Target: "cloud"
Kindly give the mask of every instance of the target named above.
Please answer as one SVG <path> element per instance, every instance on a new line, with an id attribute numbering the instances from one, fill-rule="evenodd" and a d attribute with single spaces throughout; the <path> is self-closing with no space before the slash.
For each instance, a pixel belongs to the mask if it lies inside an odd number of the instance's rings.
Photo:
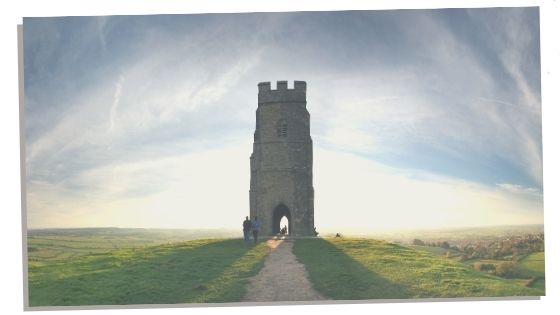
<path id="1" fill-rule="evenodd" d="M 538 8 L 523 9 L 519 8 L 513 8 L 506 12 L 497 12 L 493 19 L 486 18 L 489 12 L 468 10 L 469 16 L 487 32 L 493 35 L 488 43 L 493 48 L 501 66 L 512 84 L 508 88 L 510 92 L 508 96 L 515 108 L 506 112 L 502 111 L 502 117 L 510 126 L 514 130 L 515 138 L 520 140 L 515 144 L 516 150 L 512 154 L 519 166 L 525 168 L 536 182 L 542 184 L 542 159 L 541 116 L 540 67 L 539 16 Z M 497 28 L 503 28 L 503 32 L 493 32 Z"/>
<path id="2" fill-rule="evenodd" d="M 501 184 L 497 184 L 497 186 L 507 192 L 509 192 L 515 194 L 520 194 L 534 196 L 541 198 L 542 198 L 542 195 L 537 189 L 529 187 L 525 187 L 521 185 L 517 185 L 508 183 L 499 183 Z"/>
<path id="3" fill-rule="evenodd" d="M 108 17 L 104 16 L 99 16 L 101 17 L 96 18 L 98 35 L 99 41 L 101 45 L 102 49 L 102 51 L 104 54 L 107 50 L 107 46 L 105 36 L 105 28 L 107 23 Z"/>
<path id="4" fill-rule="evenodd" d="M 113 103 L 110 110 L 110 115 L 109 119 L 110 125 L 108 130 L 113 131 L 115 127 L 115 122 L 117 114 L 118 106 L 120 101 L 123 82 L 124 82 L 124 77 L 121 75 L 118 80 L 115 87 L 115 91 L 113 99 Z"/>
<path id="5" fill-rule="evenodd" d="M 29 208 L 29 227 L 95 226 L 194 228 L 199 227 L 238 227 L 240 218 L 248 214 L 249 156 L 252 146 L 248 142 L 217 149 L 170 157 L 162 157 L 156 160 L 148 159 L 134 163 L 115 163 L 88 170 L 70 182 L 55 184 L 34 181 L 30 183 Z M 358 228 L 376 230 L 392 228 L 413 228 L 542 223 L 542 194 L 535 190 L 508 184 L 501 184 L 495 187 L 435 175 L 423 172 L 409 172 L 383 165 L 351 154 L 316 148 L 314 172 L 316 226 L 320 228 Z"/>
<path id="6" fill-rule="evenodd" d="M 539 69 L 524 66 L 527 59 L 534 63 L 534 57 L 526 55 L 536 50 L 526 44 L 535 42 L 533 37 L 538 36 L 538 28 L 530 27 L 536 16 L 532 14 L 521 15 L 504 10 L 485 10 L 484 22 L 492 21 L 495 16 L 508 16 L 507 23 L 493 23 L 486 28 L 478 24 L 482 14 L 475 10 L 463 16 L 456 11 L 452 23 L 446 14 L 452 15 L 450 10 L 410 15 L 405 25 L 392 31 L 394 36 L 400 39 L 400 47 L 392 47 L 400 58 L 399 63 L 366 65 L 349 73 L 343 72 L 329 78 L 329 83 L 315 79 L 312 84 L 322 84 L 316 90 L 324 94 L 309 100 L 309 104 L 318 103 L 325 111 L 317 110 L 319 116 L 315 128 L 315 138 L 331 146 L 383 159 L 387 164 L 391 159 L 406 160 L 406 167 L 427 169 L 445 174 L 450 169 L 441 169 L 439 165 L 453 163 L 455 169 L 471 167 L 472 179 L 482 180 L 483 174 L 495 174 L 494 178 L 484 178 L 489 184 L 509 180 L 542 188 L 542 154 L 540 120 L 539 79 L 534 74 Z M 446 163 L 431 158 L 427 161 L 417 159 L 419 152 L 436 152 Z M 514 43 L 515 36 L 506 25 L 517 24 L 514 30 L 524 29 L 521 43 Z M 510 55 L 523 54 L 504 64 L 502 54 L 511 51 Z M 379 58 L 385 46 L 371 52 L 371 59 Z M 486 34 L 501 34 L 509 40 L 493 42 L 495 36 Z M 507 164 L 509 169 L 498 169 Z M 536 79 L 529 85 L 529 79 Z"/>
<path id="7" fill-rule="evenodd" d="M 543 224 L 542 211 L 543 207 L 542 194 L 535 190 L 504 184 L 493 186 L 420 172 L 411 172 L 393 168 L 345 153 L 323 150 L 315 150 L 315 216 L 317 226 L 324 228 L 358 228 L 375 230 L 386 229 L 505 225 L 510 224 Z"/>
<path id="8" fill-rule="evenodd" d="M 489 9 L 481 10 L 439 10 L 220 15 L 64 18 L 25 19 L 25 81 L 27 166 L 31 220 L 34 224 L 124 224 L 137 208 L 144 216 L 133 224 L 181 225 L 172 221 L 173 213 L 183 213 L 178 204 L 186 202 L 215 215 L 211 207 L 245 209 L 245 188 L 239 188 L 249 172 L 245 162 L 251 148 L 240 150 L 240 144 L 251 140 L 258 81 L 299 79 L 308 81 L 308 108 L 311 114 L 312 135 L 318 154 L 317 191 L 318 197 L 318 220 L 327 226 L 335 221 L 340 208 L 349 206 L 352 214 L 377 213 L 370 221 L 385 214 L 379 209 L 412 209 L 415 203 L 434 207 L 400 213 L 423 224 L 473 222 L 484 217 L 485 222 L 539 220 L 539 200 L 542 189 L 542 157 L 540 125 L 540 94 L 538 44 L 538 11 L 527 9 Z M 229 165 L 228 153 L 236 163 L 238 173 L 231 173 L 224 184 L 210 185 L 205 161 Z M 334 153 L 348 153 L 340 160 L 360 165 L 338 173 Z M 228 224 L 236 219 L 228 213 L 227 219 L 202 223 L 207 225 Z M 338 178 L 361 184 L 338 188 Z M 231 202 L 207 198 L 211 193 L 230 198 Z M 166 209 L 167 217 L 158 221 L 157 212 Z M 376 200 L 364 198 L 379 192 Z M 197 194 L 185 194 L 186 186 Z M 108 220 L 110 213 L 117 213 L 113 221 Z M 193 165 L 201 165 L 190 174 Z"/>
<path id="9" fill-rule="evenodd" d="M 54 183 L 35 181 L 29 181 L 28 207 L 29 227 L 33 228 L 44 227 L 100 226 L 138 227 L 200 228 L 205 227 L 237 227 L 240 219 L 248 212 L 248 195 L 249 175 L 241 165 L 248 165 L 251 145 L 242 143 L 222 148 L 194 153 L 137 161 L 133 163 L 114 163 L 90 169 L 64 182 Z"/>
<path id="10" fill-rule="evenodd" d="M 215 45 L 207 41 L 178 43 L 171 38 L 157 42 L 158 50 L 151 47 L 142 52 L 137 51 L 128 63 L 113 65 L 114 60 L 104 66 L 106 75 L 82 88 L 69 91 L 62 97 L 57 97 L 60 103 L 55 107 L 44 105 L 40 102 L 31 100 L 26 112 L 29 118 L 29 128 L 33 128 L 40 117 L 52 117 L 47 125 L 43 126 L 39 132 L 33 132 L 28 139 L 28 172 L 31 178 L 56 181 L 61 179 L 66 175 L 56 169 L 61 163 L 69 176 L 78 176 L 80 172 L 112 160 L 125 158 L 131 161 L 144 158 L 149 146 L 159 145 L 160 152 L 151 151 L 155 155 L 167 152 L 164 146 L 189 146 L 202 142 L 200 138 L 215 131 L 208 124 L 211 117 L 215 122 L 222 121 L 225 125 L 237 123 L 231 120 L 236 98 L 230 97 L 238 82 L 260 62 L 261 50 L 257 48 L 237 59 L 230 55 L 232 51 L 219 51 L 205 59 L 207 46 Z M 72 81 L 74 77 L 67 73 L 61 74 L 56 71 L 50 75 L 57 75 L 59 81 Z M 42 94 L 45 100 L 52 98 L 53 92 L 45 89 Z M 205 33 L 197 35 L 203 39 L 217 30 L 210 29 Z M 29 90 L 34 91 L 40 88 L 30 84 Z M 215 144 L 225 141 L 230 132 L 222 140 L 218 139 Z M 81 51 L 83 47 L 71 47 L 75 51 Z M 180 154 L 185 152 L 179 151 L 173 154 Z M 147 41 L 155 40 L 150 36 Z M 82 30 L 87 33 L 91 29 Z M 220 110 L 212 109 L 218 106 Z"/>

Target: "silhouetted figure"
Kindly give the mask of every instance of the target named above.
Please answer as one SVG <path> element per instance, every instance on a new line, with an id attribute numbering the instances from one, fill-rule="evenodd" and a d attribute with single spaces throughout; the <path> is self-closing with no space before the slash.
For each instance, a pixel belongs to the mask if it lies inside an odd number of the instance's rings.
<path id="1" fill-rule="evenodd" d="M 282 235 L 288 234 L 287 233 L 287 226 L 285 226 L 280 230 L 282 231 L 280 231 Z"/>
<path id="2" fill-rule="evenodd" d="M 248 219 L 248 216 L 246 216 L 246 218 L 243 222 L 243 230 L 244 238 L 245 242 L 249 242 L 250 236 L 252 222 Z"/>
<path id="3" fill-rule="evenodd" d="M 253 221 L 251 223 L 251 228 L 253 235 L 254 243 L 257 243 L 258 239 L 258 234 L 260 230 L 260 223 L 258 220 L 257 216 L 255 216 Z"/>
<path id="4" fill-rule="evenodd" d="M 336 233 L 335 237 L 341 237 L 343 236 L 339 233 Z"/>
<path id="5" fill-rule="evenodd" d="M 314 232 L 315 236 L 318 236 L 319 233 L 317 231 L 315 226 L 314 228 Z"/>

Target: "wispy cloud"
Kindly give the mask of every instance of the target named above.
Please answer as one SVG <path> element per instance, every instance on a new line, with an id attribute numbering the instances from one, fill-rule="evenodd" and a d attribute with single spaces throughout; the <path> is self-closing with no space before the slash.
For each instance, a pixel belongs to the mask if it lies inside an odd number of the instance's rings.
<path id="1" fill-rule="evenodd" d="M 110 125 L 108 130 L 113 131 L 115 126 L 115 121 L 117 117 L 117 112 L 121 96 L 121 92 L 123 83 L 125 78 L 121 75 L 118 80 L 115 87 L 115 91 L 113 99 L 113 103 L 110 110 L 110 115 L 109 119 Z"/>
<path id="2" fill-rule="evenodd" d="M 407 15 L 407 22 L 393 34 L 400 39 L 400 47 L 391 47 L 400 58 L 399 62 L 383 63 L 330 77 L 336 83 L 316 89 L 326 94 L 316 100 L 321 106 L 330 105 L 324 116 L 320 117 L 316 135 L 330 145 L 337 145 L 352 151 L 376 156 L 387 155 L 386 162 L 396 158 L 407 160 L 406 164 L 413 168 L 421 167 L 444 173 L 448 171 L 439 168 L 445 164 L 438 160 L 416 161 L 419 151 L 438 152 L 457 169 L 469 167 L 470 160 L 479 160 L 470 172 L 475 177 L 483 173 L 496 175 L 485 180 L 495 183 L 506 180 L 521 181 L 525 184 L 542 188 L 542 157 L 540 123 L 539 77 L 534 75 L 539 72 L 538 61 L 534 61 L 535 48 L 530 46 L 539 35 L 533 21 L 537 16 L 534 10 L 528 10 L 530 14 L 518 14 L 519 9 L 513 9 L 510 17 L 509 11 L 484 10 L 472 10 L 463 15 L 460 10 Z M 523 40 L 519 43 L 515 42 L 516 34 L 506 26 L 516 22 L 515 30 L 523 29 Z M 499 159 L 512 166 L 507 170 L 497 170 Z M 503 52 L 511 52 L 512 59 L 504 64 Z M 501 34 L 508 42 L 496 41 L 494 34 Z M 481 19 L 490 24 L 487 28 L 478 24 Z M 514 179 L 504 172 L 519 174 Z M 378 53 L 374 51 L 370 54 L 374 60 Z M 529 68 L 522 60 L 531 60 Z M 491 22 L 496 16 L 500 17 L 497 22 Z M 376 47 L 377 52 L 387 48 Z M 508 23 L 502 21 L 505 16 Z"/>
<path id="3" fill-rule="evenodd" d="M 533 189 L 507 184 L 493 186 L 417 171 L 413 172 L 385 166 L 367 159 L 333 151 L 316 150 L 315 178 L 316 198 L 316 223 L 325 228 L 333 228 L 356 227 L 370 229 L 450 227 L 467 226 L 521 224 L 543 224 L 542 204 L 542 193 Z"/>
<path id="4" fill-rule="evenodd" d="M 213 150 L 127 163 L 114 163 L 91 169 L 63 183 L 54 184 L 37 181 L 30 181 L 30 227 L 90 226 L 132 226 L 185 228 L 206 227 L 236 227 L 248 208 L 247 188 L 250 175 L 240 165 L 248 164 L 247 153 L 252 145 L 248 142 Z M 542 193 L 532 189 L 505 183 L 489 186 L 419 171 L 412 172 L 390 167 L 346 153 L 317 149 L 315 155 L 316 224 L 323 228 L 364 228 L 375 229 L 398 228 L 419 228 L 445 226 L 485 225 L 542 223 Z"/>
<path id="5" fill-rule="evenodd" d="M 542 195 L 542 166 L 538 32 L 538 9 L 500 9 L 337 12 L 267 14 L 64 18 L 32 18 L 24 20 L 25 42 L 25 88 L 29 217 L 34 226 L 77 223 L 108 224 L 109 213 L 115 213 L 115 223 L 125 219 L 137 207 L 147 215 L 137 225 L 156 222 L 157 209 L 165 205 L 169 216 L 191 197 L 191 206 L 213 213 L 209 205 L 221 210 L 228 206 L 224 200 L 204 203 L 210 193 L 231 197 L 230 206 L 246 213 L 246 180 L 256 105 L 256 83 L 268 80 L 307 80 L 312 133 L 317 153 L 317 218 L 328 225 L 337 213 L 341 200 L 353 199 L 353 215 L 390 205 L 392 199 L 399 199 L 399 184 L 416 204 L 438 200 L 432 209 L 421 210 L 446 222 L 461 222 L 462 217 L 519 222 L 527 218 L 541 221 Z M 362 178 L 355 190 L 336 188 L 333 176 Z M 344 153 L 340 159 L 373 171 L 344 173 L 345 167 L 331 157 Z M 222 172 L 228 172 L 224 165 L 237 169 L 225 180 L 204 161 L 214 161 Z M 411 205 L 396 201 L 394 207 L 417 219 L 422 215 L 404 211 Z M 374 190 L 387 197 L 371 201 L 354 194 L 370 195 Z M 228 183 L 211 188 L 218 178 Z M 240 187 L 235 197 L 228 185 Z M 340 200 L 334 199 L 336 189 L 342 189 Z M 166 219 L 161 225 L 173 226 L 173 222 Z"/>
<path id="6" fill-rule="evenodd" d="M 133 162 L 114 162 L 89 169 L 62 182 L 56 183 L 33 180 L 28 182 L 29 190 L 28 226 L 33 228 L 44 227 L 92 226 L 151 227 L 187 228 L 220 227 L 237 227 L 238 219 L 244 215 L 248 207 L 247 188 L 249 181 L 249 173 L 239 166 L 248 163 L 247 152 L 252 145 L 248 142 L 228 146 L 218 149 L 140 160 Z M 221 194 L 219 198 L 215 198 L 217 193 Z"/>

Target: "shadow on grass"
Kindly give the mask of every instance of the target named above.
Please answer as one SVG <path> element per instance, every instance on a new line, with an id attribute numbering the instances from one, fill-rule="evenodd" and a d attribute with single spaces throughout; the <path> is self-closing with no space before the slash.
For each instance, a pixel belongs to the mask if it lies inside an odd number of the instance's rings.
<path id="1" fill-rule="evenodd" d="M 322 239 L 302 239 L 296 241 L 294 245 L 294 252 L 299 262 L 304 264 L 309 274 L 312 283 L 315 289 L 328 298 L 338 300 L 386 299 L 408 298 L 411 296 L 408 292 L 406 287 L 391 281 L 366 268 L 360 263 L 329 242 Z"/>
<path id="2" fill-rule="evenodd" d="M 215 302 L 240 300 L 245 292 L 247 278 L 257 273 L 267 252 L 265 244 L 249 245 L 238 239 L 195 241 L 132 249 L 117 250 L 109 253 L 94 254 L 67 262 L 30 268 L 29 295 L 30 306 L 105 305 L 141 304 L 167 304 L 211 301 Z"/>

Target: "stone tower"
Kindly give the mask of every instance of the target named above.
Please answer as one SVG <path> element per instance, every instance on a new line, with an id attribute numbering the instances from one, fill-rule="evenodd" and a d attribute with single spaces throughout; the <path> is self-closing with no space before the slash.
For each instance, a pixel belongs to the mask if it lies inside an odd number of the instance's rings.
<path id="1" fill-rule="evenodd" d="M 310 136 L 310 115 L 306 108 L 306 81 L 294 81 L 294 89 L 288 89 L 286 81 L 277 81 L 277 89 L 272 91 L 270 82 L 258 83 L 258 107 L 256 113 L 256 127 L 254 135 L 253 152 L 250 158 L 251 179 L 250 184 L 250 214 L 252 219 L 257 215 L 261 223 L 261 235 L 277 234 L 280 230 L 280 220 L 284 217 L 288 218 L 289 234 L 303 236 L 314 235 L 314 192 L 312 180 L 312 140 Z"/>

